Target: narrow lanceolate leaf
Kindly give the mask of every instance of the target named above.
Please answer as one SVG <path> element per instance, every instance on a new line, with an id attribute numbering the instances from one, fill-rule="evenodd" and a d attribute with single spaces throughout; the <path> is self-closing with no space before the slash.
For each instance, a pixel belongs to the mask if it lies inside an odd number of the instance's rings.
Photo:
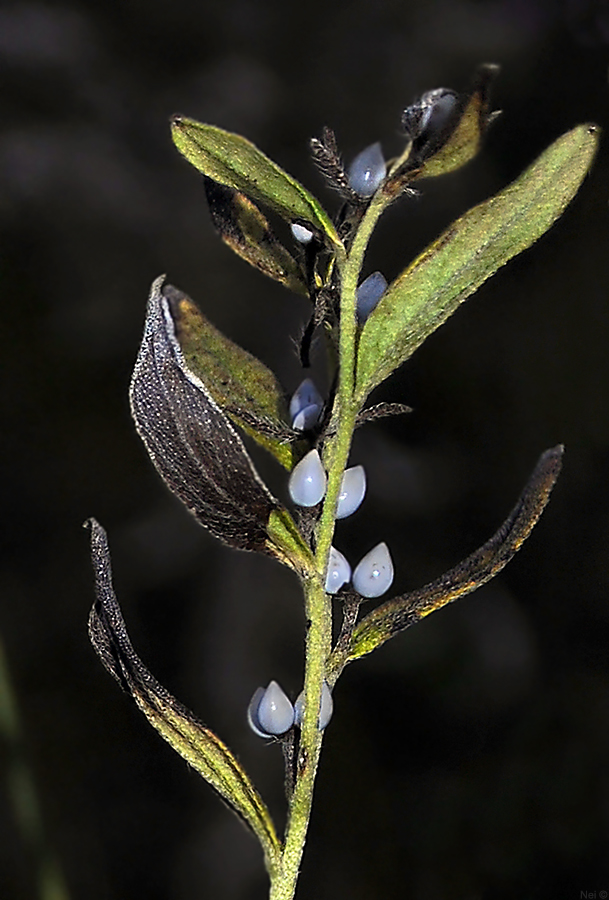
<path id="1" fill-rule="evenodd" d="M 171 121 L 173 140 L 180 152 L 202 173 L 218 183 L 234 189 L 272 209 L 289 222 L 304 220 L 310 224 L 315 232 L 320 232 L 330 246 L 342 249 L 342 243 L 329 217 L 321 205 L 300 183 L 281 168 L 244 137 L 176 114 Z"/>
<path id="2" fill-rule="evenodd" d="M 244 194 L 229 187 L 221 185 L 206 177 L 205 182 L 206 193 L 212 221 L 224 243 L 242 258 L 266 275 L 283 284 L 295 292 L 305 296 L 309 295 L 305 277 L 301 266 L 291 254 L 278 240 L 274 234 L 268 221 L 256 204 Z"/>
<path id="3" fill-rule="evenodd" d="M 122 614 L 113 588 L 111 566 L 106 532 L 94 518 L 85 523 L 91 532 L 91 551 L 96 584 L 96 601 L 91 611 L 89 622 L 89 632 L 92 643 L 104 666 L 132 698 L 153 726 L 175 751 L 187 761 L 218 793 L 256 835 L 262 846 L 268 871 L 271 875 L 277 870 L 280 859 L 280 844 L 268 810 L 239 762 L 218 737 L 170 694 L 154 677 L 137 656 L 128 636 Z"/>
<path id="4" fill-rule="evenodd" d="M 360 402 L 402 363 L 488 278 L 513 257 L 528 247 L 544 233 L 562 213 L 577 191 L 593 160 L 599 142 L 599 129 L 593 125 L 581 125 L 557 140 L 508 188 L 465 214 L 419 256 L 389 287 L 364 325 L 359 344 L 357 370 L 357 395 Z"/>
<path id="5" fill-rule="evenodd" d="M 259 360 L 230 340 L 211 324 L 187 295 L 170 285 L 159 287 L 163 299 L 167 302 L 177 340 L 181 350 L 185 368 L 204 384 L 215 403 L 241 428 L 275 456 L 286 469 L 291 470 L 295 461 L 303 455 L 292 443 L 294 435 L 288 425 L 288 411 L 284 393 L 273 373 Z"/>
<path id="6" fill-rule="evenodd" d="M 167 484 L 206 529 L 232 547 L 269 553 L 289 565 L 301 567 L 304 559 L 287 559 L 283 550 L 270 538 L 267 529 L 271 513 L 282 508 L 259 478 L 240 438 L 202 381 L 187 368 L 177 340 L 168 302 L 161 292 L 162 277 L 153 283 L 149 301 L 144 335 L 132 379 L 130 394 L 132 412 L 138 431 L 155 466 Z"/>
<path id="7" fill-rule="evenodd" d="M 419 589 L 385 602 L 368 615 L 356 626 L 348 649 L 331 659 L 329 668 L 333 677 L 347 663 L 369 653 L 398 633 L 451 602 L 476 590 L 501 571 L 520 548 L 541 516 L 561 469 L 563 446 L 558 446 L 543 453 L 516 505 L 508 518 L 489 541 L 463 561 L 436 580 Z"/>

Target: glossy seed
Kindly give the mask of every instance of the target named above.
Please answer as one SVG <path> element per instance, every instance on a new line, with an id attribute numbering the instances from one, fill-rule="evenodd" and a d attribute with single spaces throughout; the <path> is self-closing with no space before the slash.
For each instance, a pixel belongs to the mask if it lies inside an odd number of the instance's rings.
<path id="1" fill-rule="evenodd" d="M 322 691 L 318 727 L 320 731 L 324 730 L 328 724 L 332 716 L 333 710 L 333 698 L 328 684 L 324 681 L 322 687 Z M 295 724 L 301 728 L 304 715 L 304 692 L 301 692 L 298 697 L 294 705 L 295 719 Z"/>
<path id="2" fill-rule="evenodd" d="M 348 562 L 342 553 L 335 548 L 331 546 L 329 557 L 328 566 L 325 584 L 325 591 L 330 594 L 335 594 L 344 584 L 348 583 L 351 577 L 351 569 Z"/>
<path id="3" fill-rule="evenodd" d="M 247 710 L 247 721 L 252 731 L 260 737 L 267 738 L 272 736 L 262 730 L 258 717 L 258 710 L 261 701 L 265 693 L 265 689 L 262 687 L 258 687 L 253 695 Z"/>
<path id="4" fill-rule="evenodd" d="M 381 272 L 377 271 L 368 276 L 358 287 L 356 300 L 357 304 L 357 314 L 359 322 L 364 322 L 373 310 L 388 287 L 387 281 Z"/>
<path id="5" fill-rule="evenodd" d="M 290 227 L 293 237 L 300 243 L 306 244 L 310 242 L 314 236 L 313 232 L 308 229 L 304 226 L 297 223 L 292 223 Z"/>
<path id="6" fill-rule="evenodd" d="M 366 598 L 377 598 L 386 592 L 392 584 L 394 576 L 394 566 L 387 545 L 383 542 L 380 543 L 364 556 L 355 569 L 352 580 L 353 586 L 360 595 Z"/>
<path id="7" fill-rule="evenodd" d="M 314 449 L 309 452 L 294 468 L 290 476 L 288 486 L 292 501 L 297 505 L 305 507 L 311 507 L 317 505 L 323 498 L 326 492 L 327 478 L 318 451 Z"/>
<path id="8" fill-rule="evenodd" d="M 363 465 L 359 465 L 345 470 L 339 495 L 336 513 L 336 518 L 341 519 L 349 516 L 357 510 L 361 504 L 364 498 L 366 490 L 366 477 Z"/>
<path id="9" fill-rule="evenodd" d="M 308 430 L 318 423 L 324 403 L 323 399 L 312 379 L 306 378 L 301 383 L 292 396 L 289 406 L 289 410 L 293 429 L 301 431 Z"/>
<path id="10" fill-rule="evenodd" d="M 264 736 L 281 735 L 290 729 L 294 722 L 294 709 L 289 699 L 277 682 L 271 681 L 260 697 L 257 708 L 250 716 L 250 725 L 254 724 Z M 260 688 L 255 693 L 249 708 L 251 708 Z"/>
<path id="11" fill-rule="evenodd" d="M 385 178 L 386 172 L 386 164 L 382 153 L 381 144 L 377 142 L 366 148 L 355 157 L 348 170 L 348 179 L 351 187 L 360 197 L 369 198 L 374 194 Z"/>

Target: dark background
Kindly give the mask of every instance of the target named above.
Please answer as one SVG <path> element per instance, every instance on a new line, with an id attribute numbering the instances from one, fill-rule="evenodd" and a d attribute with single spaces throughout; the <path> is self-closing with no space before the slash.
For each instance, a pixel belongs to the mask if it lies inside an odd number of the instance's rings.
<path id="1" fill-rule="evenodd" d="M 230 552 L 213 541 L 166 491 L 149 462 L 129 418 L 127 392 L 151 281 L 161 273 L 196 298 L 212 321 L 274 368 L 288 392 L 302 379 L 294 348 L 308 305 L 235 259 L 212 233 L 199 178 L 171 145 L 167 117 L 177 111 L 245 134 L 335 209 L 307 154 L 307 138 L 331 124 L 347 159 L 378 139 L 388 156 L 399 150 L 399 112 L 423 91 L 441 86 L 465 89 L 478 62 L 501 63 L 493 104 L 504 111 L 477 160 L 456 174 L 421 185 L 422 195 L 392 208 L 375 235 L 366 266 L 392 277 L 452 219 L 505 185 L 560 133 L 585 120 L 608 124 L 609 5 L 591 2 L 437 0 L 291 4 L 250 0 L 7 4 L 0 11 L 0 167 L 3 527 L 0 578 L 0 627 L 23 722 L 23 754 L 35 781 L 48 844 L 60 862 L 71 900 L 191 900 L 262 900 L 267 890 L 258 846 L 197 776 L 167 748 L 101 667 L 88 643 L 85 626 L 93 591 L 83 519 L 94 514 L 109 531 L 120 599 L 135 645 L 154 673 L 237 751 L 280 822 L 283 814 L 280 754 L 248 731 L 244 711 L 254 689 L 275 676 L 294 697 L 301 687 L 303 618 L 298 586 L 291 574 L 266 559 Z M 507 514 L 541 451 L 564 441 L 565 466 L 553 500 L 529 542 L 505 572 L 482 591 L 433 616 L 347 671 L 336 692 L 334 718 L 327 736 L 299 897 L 320 900 L 479 900 L 483 898 L 576 898 L 609 889 L 609 298 L 608 155 L 603 145 L 593 171 L 564 217 L 541 241 L 493 278 L 377 394 L 414 405 L 414 415 L 369 426 L 358 435 L 351 460 L 366 464 L 370 489 L 363 509 L 339 527 L 339 545 L 354 563 L 378 540 L 387 539 L 396 560 L 396 590 L 416 587 L 441 573 L 487 539 Z M 35 853 L 15 820 L 10 776 L 0 781 L 0 896 L 5 900 L 37 899 Z M 285 492 L 284 478 L 272 464 L 262 464 L 276 491 Z M 0 764 L 10 773 L 11 748 L 0 737 Z"/>

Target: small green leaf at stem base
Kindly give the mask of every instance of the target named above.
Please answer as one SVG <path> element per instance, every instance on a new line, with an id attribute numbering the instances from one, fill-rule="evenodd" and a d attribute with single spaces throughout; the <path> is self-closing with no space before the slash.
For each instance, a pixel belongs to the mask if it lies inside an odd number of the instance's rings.
<path id="1" fill-rule="evenodd" d="M 240 763 L 219 738 L 163 687 L 143 664 L 131 644 L 113 587 L 110 557 L 106 533 L 95 519 L 90 519 L 86 524 L 91 534 L 91 550 L 96 586 L 96 601 L 91 611 L 89 622 L 90 639 L 104 666 L 133 699 L 152 725 L 177 753 L 181 756 L 204 778 L 252 831 L 261 843 L 267 868 L 272 879 L 279 867 L 281 848 L 270 814 Z"/>

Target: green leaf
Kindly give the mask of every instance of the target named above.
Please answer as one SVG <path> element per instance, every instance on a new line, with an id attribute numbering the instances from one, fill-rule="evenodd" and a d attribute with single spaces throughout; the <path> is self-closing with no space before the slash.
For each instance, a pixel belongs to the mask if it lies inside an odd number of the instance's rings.
<path id="1" fill-rule="evenodd" d="M 186 294 L 170 285 L 159 287 L 167 302 L 186 368 L 203 382 L 215 402 L 236 424 L 273 455 L 289 472 L 305 451 L 302 442 L 294 443 L 294 435 L 288 424 L 288 411 L 284 393 L 273 373 L 259 360 L 227 338 L 206 319 L 195 304 Z"/>
<path id="2" fill-rule="evenodd" d="M 436 580 L 419 589 L 385 602 L 368 615 L 356 626 L 347 651 L 332 656 L 328 667 L 332 683 L 346 664 L 371 652 L 395 635 L 451 602 L 476 590 L 500 572 L 520 548 L 541 516 L 560 473 L 564 448 L 560 445 L 543 453 L 535 469 L 511 514 L 491 539 L 463 561 Z"/>
<path id="3" fill-rule="evenodd" d="M 263 848 L 267 869 L 272 878 L 280 866 L 281 846 L 268 810 L 243 768 L 225 744 L 159 683 L 141 661 L 131 644 L 113 587 L 110 557 L 106 533 L 95 519 L 91 519 L 85 524 L 91 531 L 91 550 L 96 586 L 96 601 L 90 613 L 89 624 L 90 639 L 104 666 L 133 699 L 152 725 L 177 753 L 187 761 L 217 792 L 255 834 Z"/>
<path id="4" fill-rule="evenodd" d="M 461 303 L 477 290 L 480 285 L 513 257 L 534 243 L 557 219 L 576 193 L 593 160 L 599 142 L 599 129 L 593 125 L 581 125 L 557 140 L 509 187 L 489 200 L 472 209 L 455 222 L 392 283 L 364 325 L 359 341 L 356 395 L 361 404 L 368 394 L 414 353 L 421 343 L 453 314 Z"/>
<path id="5" fill-rule="evenodd" d="M 270 208 L 288 221 L 303 220 L 324 236 L 330 245 L 342 251 L 343 245 L 329 217 L 319 202 L 295 179 L 288 174 L 244 137 L 176 114 L 171 121 L 173 140 L 180 152 L 200 171 L 214 181 L 238 191 Z"/>
<path id="6" fill-rule="evenodd" d="M 309 293 L 302 267 L 285 247 L 276 238 L 267 219 L 253 201 L 240 192 L 219 184 L 206 177 L 205 184 L 207 198 L 212 220 L 223 242 L 242 258 L 264 274 L 283 284 L 295 292 L 308 297 Z"/>
<path id="7" fill-rule="evenodd" d="M 297 569 L 303 569 L 302 553 L 291 560 L 284 545 L 276 544 L 268 530 L 272 512 L 280 512 L 284 521 L 290 520 L 289 514 L 272 495 L 257 473 L 240 437 L 211 395 L 204 382 L 188 369 L 176 337 L 168 302 L 161 292 L 162 277 L 153 283 L 149 300 L 145 330 L 132 379 L 130 392 L 131 408 L 138 431 L 157 470 L 172 492 L 182 501 L 203 527 L 233 548 L 265 553 Z"/>

